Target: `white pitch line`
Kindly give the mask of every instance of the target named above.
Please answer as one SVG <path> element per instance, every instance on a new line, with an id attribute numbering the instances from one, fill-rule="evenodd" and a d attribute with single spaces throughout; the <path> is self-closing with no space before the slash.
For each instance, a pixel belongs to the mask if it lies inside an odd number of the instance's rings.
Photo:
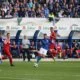
<path id="1" fill-rule="evenodd" d="M 38 79 L 31 79 L 23 78 L 19 78 L 7 77 L 0 77 L 0 79 L 5 79 L 16 80 L 40 80 Z"/>
<path id="2" fill-rule="evenodd" d="M 7 77 L 0 77 L 0 79 L 5 79 L 16 80 L 27 80 L 24 78 L 19 78 Z"/>
<path id="3" fill-rule="evenodd" d="M 21 74 L 27 76 L 33 76 L 31 75 L 38 76 L 49 76 L 49 74 L 34 74 L 36 75 L 32 74 Z M 70 77 L 68 76 L 80 77 L 80 75 L 77 74 L 73 75 L 69 74 L 71 75 L 64 74 L 66 75 L 62 75 L 64 76 Z M 51 74 L 50 76 L 59 76 L 57 77 L 62 76 L 58 74 L 59 75 L 55 75 Z"/>
<path id="4" fill-rule="evenodd" d="M 4 79 L 15 80 L 41 80 L 39 79 L 31 79 L 23 78 L 19 78 L 7 77 L 0 77 L 0 79 Z M 76 77 L 80 77 L 80 75 L 63 75 L 68 77 L 71 76 Z M 55 75 L 59 77 L 61 76 L 57 75 Z M 26 73 L 25 75 L 27 75 Z M 53 76 L 55 76 L 54 74 Z M 31 73 L 31 75 L 32 75 L 32 74 Z"/>

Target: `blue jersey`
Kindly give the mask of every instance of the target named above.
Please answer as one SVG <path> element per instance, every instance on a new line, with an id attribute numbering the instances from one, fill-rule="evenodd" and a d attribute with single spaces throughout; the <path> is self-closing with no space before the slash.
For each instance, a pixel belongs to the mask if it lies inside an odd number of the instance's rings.
<path id="1" fill-rule="evenodd" d="M 47 50 L 49 49 L 50 41 L 49 39 L 43 39 L 42 41 L 41 39 L 42 46 L 41 47 Z"/>
<path id="2" fill-rule="evenodd" d="M 2 38 L 0 38 L 0 43 L 2 43 Z"/>
<path id="3" fill-rule="evenodd" d="M 1 53 L 2 42 L 2 38 L 0 38 L 0 51 Z"/>

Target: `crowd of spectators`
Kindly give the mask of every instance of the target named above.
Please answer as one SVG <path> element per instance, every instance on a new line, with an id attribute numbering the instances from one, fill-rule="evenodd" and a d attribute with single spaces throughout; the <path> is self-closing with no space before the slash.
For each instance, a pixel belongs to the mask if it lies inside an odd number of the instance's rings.
<path id="1" fill-rule="evenodd" d="M 44 17 L 42 18 L 47 17 L 45 18 L 49 17 L 50 13 L 51 14 L 56 17 L 68 17 L 79 18 L 80 16 L 80 0 L 0 0 L 0 16 L 1 18 L 5 18 L 8 17 L 6 18 L 13 17 Z"/>

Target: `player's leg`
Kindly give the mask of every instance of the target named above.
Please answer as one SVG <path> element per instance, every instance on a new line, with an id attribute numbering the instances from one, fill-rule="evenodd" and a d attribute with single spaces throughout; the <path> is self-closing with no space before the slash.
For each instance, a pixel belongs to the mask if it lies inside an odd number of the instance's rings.
<path id="1" fill-rule="evenodd" d="M 31 55 L 30 54 L 29 49 L 26 49 L 27 57 L 29 63 L 30 61 Z"/>
<path id="2" fill-rule="evenodd" d="M 7 58 L 7 56 L 3 55 L 2 56 L 2 60 L 8 59 Z"/>
<path id="3" fill-rule="evenodd" d="M 24 48 L 22 52 L 23 57 L 23 61 L 25 61 L 26 55 L 25 57 L 25 52 L 26 52 Z"/>
<path id="4" fill-rule="evenodd" d="M 57 51 L 53 49 L 50 49 L 49 52 L 53 60 L 55 61 L 55 57 L 57 53 Z"/>
<path id="5" fill-rule="evenodd" d="M 36 57 L 37 61 L 37 65 L 39 63 L 42 57 L 41 56 L 38 56 Z"/>
<path id="6" fill-rule="evenodd" d="M 76 50 L 76 54 L 77 58 L 79 58 L 79 54 L 78 50 Z"/>
<path id="7" fill-rule="evenodd" d="M 38 65 L 42 57 L 40 56 L 36 56 L 36 63 L 34 63 L 34 67 L 38 67 Z"/>
<path id="8" fill-rule="evenodd" d="M 0 51 L 0 65 L 2 62 L 2 56 Z"/>
<path id="9" fill-rule="evenodd" d="M 1 50 L 1 46 L 0 48 L 0 65 L 2 62 L 2 57 Z"/>
<path id="10" fill-rule="evenodd" d="M 37 67 L 38 67 L 38 65 L 41 59 L 44 58 L 47 53 L 47 50 L 46 50 L 42 48 L 38 51 L 38 57 L 37 55 L 36 60 L 37 60 L 34 66 Z"/>
<path id="11" fill-rule="evenodd" d="M 9 50 L 6 50 L 5 52 L 9 59 L 10 65 L 13 66 L 15 65 L 13 65 L 12 56 Z"/>

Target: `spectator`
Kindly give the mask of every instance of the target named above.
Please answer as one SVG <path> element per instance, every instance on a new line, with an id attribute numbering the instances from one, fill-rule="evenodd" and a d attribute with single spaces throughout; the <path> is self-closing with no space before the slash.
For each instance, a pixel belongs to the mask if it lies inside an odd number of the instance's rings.
<path id="1" fill-rule="evenodd" d="M 50 11 L 51 13 L 53 10 L 54 3 L 53 5 L 53 0 L 49 0 L 47 3 L 49 4 L 47 4 Z"/>
<path id="2" fill-rule="evenodd" d="M 12 17 L 11 13 L 12 12 L 8 10 L 6 16 L 4 16 L 8 18 Z"/>
<path id="3" fill-rule="evenodd" d="M 59 19 L 60 18 L 64 17 L 63 14 L 64 11 L 61 10 L 58 14 Z"/>
<path id="4" fill-rule="evenodd" d="M 49 21 L 53 21 L 54 19 L 54 15 L 52 11 L 49 15 Z"/>
<path id="5" fill-rule="evenodd" d="M 78 48 L 75 42 L 74 45 L 72 53 L 72 57 L 74 58 L 78 58 L 79 56 L 76 51 L 77 49 L 78 51 Z"/>
<path id="6" fill-rule="evenodd" d="M 29 48 L 30 42 L 27 38 L 25 35 L 22 41 L 23 54 L 23 61 L 25 61 L 26 55 L 24 54 L 27 54 L 28 62 L 30 61 L 31 56 L 30 55 Z"/>
<path id="7" fill-rule="evenodd" d="M 46 4 L 44 6 L 44 14 L 46 18 L 48 18 L 49 12 L 49 10 Z"/>
<path id="8" fill-rule="evenodd" d="M 49 13 L 54 12 L 52 13 L 56 16 L 54 17 L 74 17 L 75 19 L 75 17 L 79 18 L 80 16 L 80 0 L 5 0 L 4 2 L 1 0 L 0 1 L 0 12 L 1 14 L 4 10 L 5 15 L 6 17 L 7 12 L 10 11 L 11 11 L 10 14 L 11 12 L 11 16 L 15 17 L 19 16 L 20 17 L 26 17 L 27 16 L 26 13 L 28 14 L 28 17 L 46 17 L 46 19 L 49 15 Z M 1 15 L 0 16 L 2 16 L 3 19 L 3 15 Z M 13 9 L 17 8 L 16 9 L 16 10 Z M 63 12 L 64 13 L 61 12 L 62 10 Z M 18 16 L 17 14 L 18 12 Z"/>
<path id="9" fill-rule="evenodd" d="M 33 4 L 32 0 L 29 0 L 28 6 L 29 8 L 33 8 Z"/>
<path id="10" fill-rule="evenodd" d="M 36 17 L 35 9 L 33 7 L 31 10 L 32 12 L 31 17 Z"/>
<path id="11" fill-rule="evenodd" d="M 13 17 L 18 17 L 18 9 L 16 7 L 14 10 Z"/>
<path id="12" fill-rule="evenodd" d="M 18 47 L 15 42 L 14 40 L 11 46 L 11 50 L 13 57 L 19 57 Z"/>
<path id="13" fill-rule="evenodd" d="M 32 13 L 31 8 L 28 8 L 28 17 L 32 17 Z"/>
<path id="14" fill-rule="evenodd" d="M 58 18 L 58 13 L 60 12 L 61 8 L 58 2 L 56 2 L 54 6 L 54 13 Z"/>
<path id="15" fill-rule="evenodd" d="M 32 41 L 29 48 L 30 52 L 30 54 L 35 55 L 35 58 L 37 54 L 36 47 L 34 41 Z"/>
<path id="16" fill-rule="evenodd" d="M 36 17 L 41 17 L 41 9 L 39 7 L 36 12 Z"/>
<path id="17" fill-rule="evenodd" d="M 25 17 L 25 9 L 24 8 L 20 8 L 18 12 L 18 16 L 21 17 Z"/>
<path id="18" fill-rule="evenodd" d="M 5 18 L 5 11 L 1 11 L 1 17 L 4 18 Z"/>

